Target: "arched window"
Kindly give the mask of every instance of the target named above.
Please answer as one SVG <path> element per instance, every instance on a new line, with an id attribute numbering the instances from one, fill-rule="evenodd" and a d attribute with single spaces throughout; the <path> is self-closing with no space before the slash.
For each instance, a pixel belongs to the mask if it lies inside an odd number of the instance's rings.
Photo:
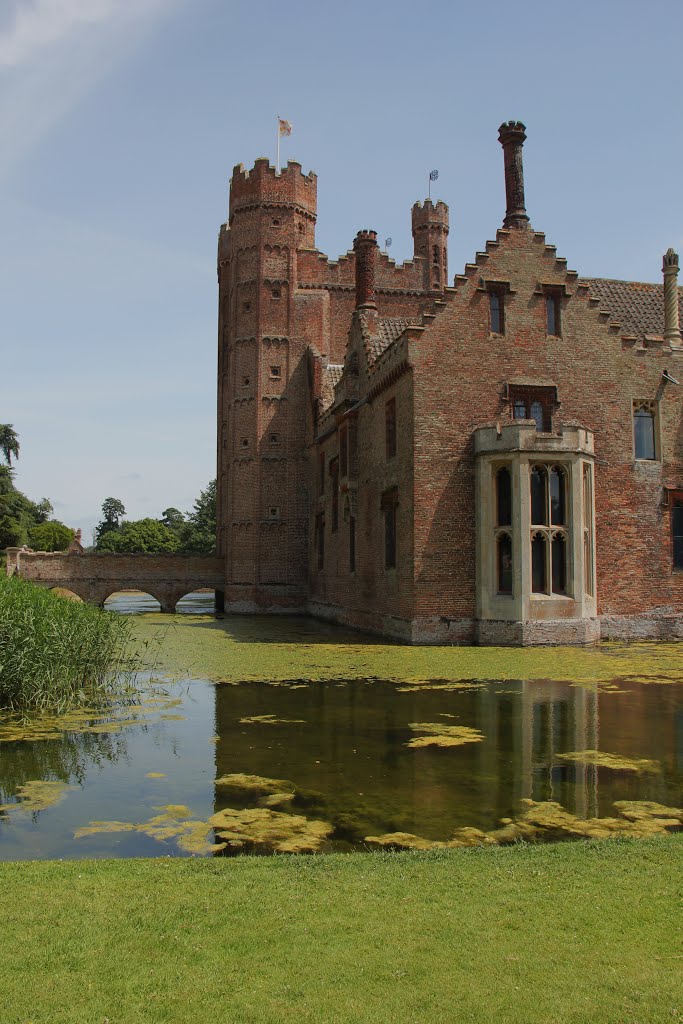
<path id="1" fill-rule="evenodd" d="M 634 431 L 634 447 L 636 459 L 654 461 L 656 457 L 655 432 L 655 414 L 654 403 L 648 402 L 634 403 L 633 419 Z"/>
<path id="2" fill-rule="evenodd" d="M 566 525 L 566 478 L 564 470 L 556 466 L 550 468 L 549 480 L 551 515 L 551 521 L 552 525 Z"/>
<path id="3" fill-rule="evenodd" d="M 510 470 L 506 467 L 502 467 L 497 472 L 496 477 L 497 527 L 508 526 L 512 524 L 512 500 L 511 477 Z"/>
<path id="4" fill-rule="evenodd" d="M 563 595 L 567 593 L 567 547 L 566 538 L 563 533 L 558 532 L 552 535 L 552 593 Z"/>
<path id="5" fill-rule="evenodd" d="M 547 478 L 546 466 L 534 466 L 531 470 L 531 525 L 548 525 Z"/>
<path id="6" fill-rule="evenodd" d="M 535 532 L 532 536 L 531 540 L 532 580 L 532 592 L 542 594 L 547 592 L 547 560 L 546 556 L 547 548 L 547 542 L 545 533 L 541 532 Z"/>
<path id="7" fill-rule="evenodd" d="M 513 588 L 513 577 L 512 570 L 513 566 L 512 557 L 512 541 L 510 535 L 506 533 L 501 533 L 497 539 L 497 585 L 498 593 L 503 594 L 512 594 Z"/>
<path id="8" fill-rule="evenodd" d="M 592 466 L 584 464 L 583 469 L 583 538 L 584 560 L 584 585 L 585 593 L 592 597 L 594 588 L 593 583 L 594 572 L 593 559 L 593 545 L 592 541 L 593 525 L 592 471 Z"/>

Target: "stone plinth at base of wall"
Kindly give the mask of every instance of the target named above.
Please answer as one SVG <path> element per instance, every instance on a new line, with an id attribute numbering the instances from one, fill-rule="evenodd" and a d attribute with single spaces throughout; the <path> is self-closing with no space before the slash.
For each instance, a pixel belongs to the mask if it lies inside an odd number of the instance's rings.
<path id="1" fill-rule="evenodd" d="M 479 620 L 476 624 L 476 643 L 485 646 L 528 646 L 561 645 L 581 646 L 596 643 L 601 639 L 600 619 L 596 618 L 574 618 L 568 619 L 530 620 L 520 621 L 490 620 Z"/>
<path id="2" fill-rule="evenodd" d="M 320 602 L 309 602 L 306 609 L 308 614 L 315 618 L 354 628 L 366 632 L 393 639 L 397 639 L 409 644 L 413 642 L 412 637 L 412 623 L 408 620 L 355 609 L 349 609 Z"/>
<path id="3" fill-rule="evenodd" d="M 670 641 L 683 640 L 683 613 L 664 613 L 657 615 L 633 615 L 627 616 L 605 615 L 600 617 L 602 639 L 614 641 L 638 641 L 653 640 Z"/>

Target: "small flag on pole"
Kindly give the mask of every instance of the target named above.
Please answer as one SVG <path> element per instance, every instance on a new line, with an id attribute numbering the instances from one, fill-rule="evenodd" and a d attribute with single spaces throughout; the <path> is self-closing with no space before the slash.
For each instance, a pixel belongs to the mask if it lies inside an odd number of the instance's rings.
<path id="1" fill-rule="evenodd" d="M 280 172 L 280 141 L 281 137 L 287 137 L 291 135 L 292 131 L 292 124 L 287 120 L 282 118 L 277 115 L 277 149 L 276 170 L 278 175 Z"/>
<path id="2" fill-rule="evenodd" d="M 428 198 L 431 199 L 431 183 L 437 180 L 439 176 L 439 171 L 435 169 L 430 172 L 429 177 Z"/>

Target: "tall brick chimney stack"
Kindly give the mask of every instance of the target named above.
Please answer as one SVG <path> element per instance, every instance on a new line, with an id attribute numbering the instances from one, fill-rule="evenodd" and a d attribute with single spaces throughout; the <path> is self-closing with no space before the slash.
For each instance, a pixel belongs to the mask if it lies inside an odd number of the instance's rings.
<path id="1" fill-rule="evenodd" d="M 670 247 L 663 258 L 665 321 L 664 340 L 674 347 L 681 346 L 681 335 L 679 321 L 679 298 L 677 281 L 679 269 L 679 255 Z"/>
<path id="2" fill-rule="evenodd" d="M 505 228 L 511 227 L 527 227 L 529 220 L 525 207 L 522 149 L 526 137 L 525 126 L 520 122 L 510 121 L 501 125 L 499 129 L 499 140 L 503 146 L 505 175 L 506 199 L 506 215 L 503 223 Z"/>
<path id="3" fill-rule="evenodd" d="M 375 294 L 376 262 L 378 249 L 377 242 L 377 232 L 370 230 L 360 230 L 354 240 L 353 246 L 356 259 L 355 268 L 356 308 L 376 309 Z"/>

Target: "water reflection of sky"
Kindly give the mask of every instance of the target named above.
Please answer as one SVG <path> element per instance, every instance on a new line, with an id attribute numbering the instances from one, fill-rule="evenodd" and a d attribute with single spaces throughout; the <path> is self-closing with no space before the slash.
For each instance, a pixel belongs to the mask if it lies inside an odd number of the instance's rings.
<path id="1" fill-rule="evenodd" d="M 228 803 L 225 792 L 214 787 L 216 777 L 237 772 L 290 780 L 304 797 L 307 816 L 333 822 L 336 829 L 328 848 L 348 849 L 366 836 L 401 831 L 444 840 L 459 826 L 493 829 L 502 817 L 515 815 L 521 799 L 554 800 L 580 816 L 611 815 L 613 800 L 646 799 L 680 807 L 683 776 L 683 686 L 626 683 L 623 692 L 545 681 L 489 682 L 476 689 L 402 688 L 383 682 L 316 683 L 294 686 L 259 684 L 221 685 L 195 680 L 166 688 L 183 702 L 169 715 L 163 706 L 120 731 L 102 735 L 71 733 L 56 741 L 0 743 L 0 803 L 12 799 L 18 785 L 35 778 L 62 779 L 73 787 L 58 804 L 43 811 L 0 814 L 0 860 L 21 859 L 182 855 L 173 839 L 161 842 L 136 832 L 103 833 L 74 840 L 73 832 L 92 821 L 146 822 L 165 805 L 187 805 L 193 818 L 205 820 Z M 485 739 L 452 748 L 410 748 L 411 723 L 453 723 L 481 731 Z M 561 760 L 561 754 L 591 749 L 657 762 L 656 772 L 615 771 Z"/>

